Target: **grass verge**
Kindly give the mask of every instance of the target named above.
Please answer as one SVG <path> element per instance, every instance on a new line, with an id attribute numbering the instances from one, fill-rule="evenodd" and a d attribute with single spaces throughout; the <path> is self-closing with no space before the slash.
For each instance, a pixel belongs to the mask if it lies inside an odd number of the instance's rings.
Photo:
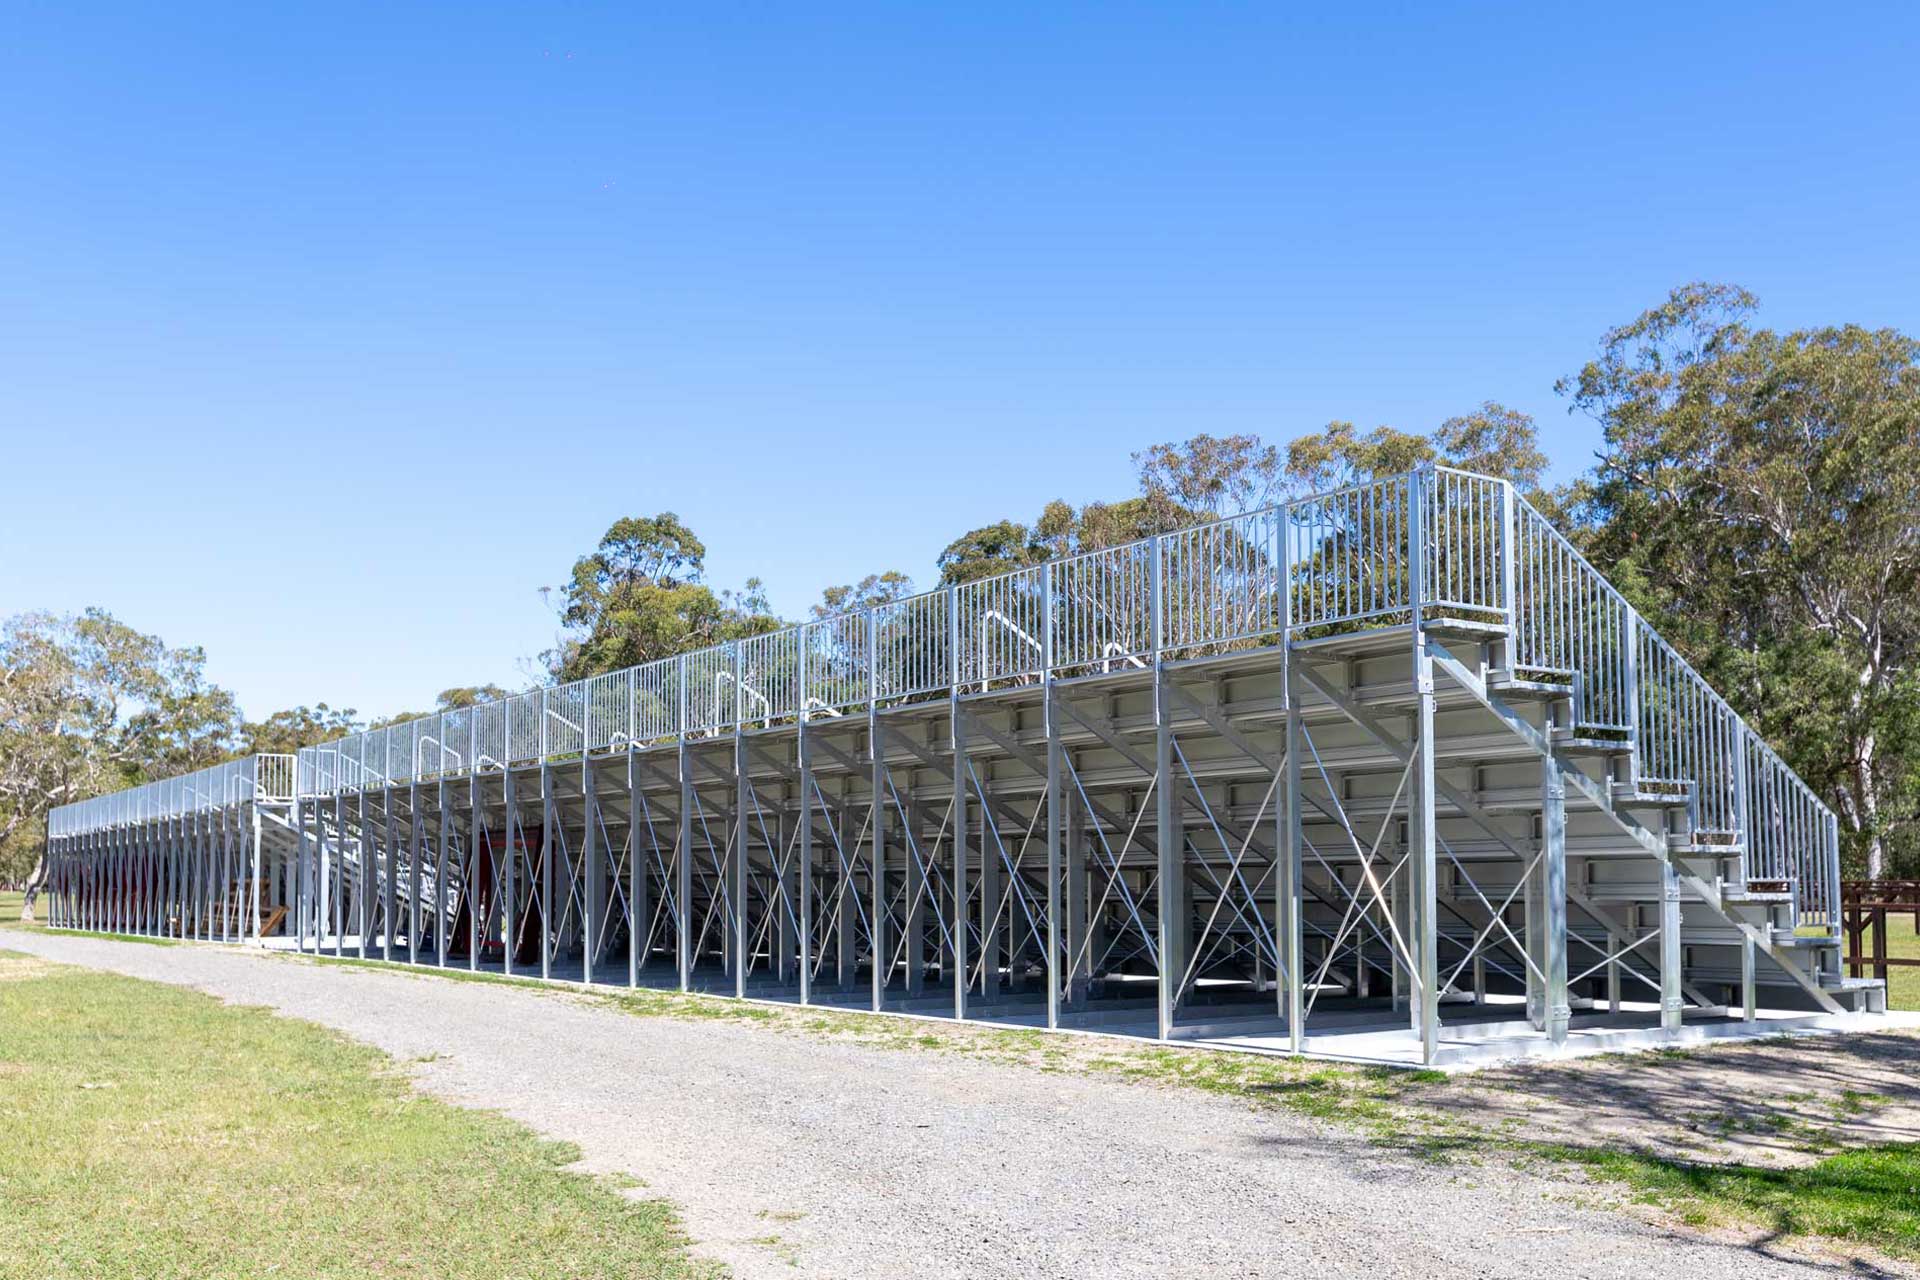
<path id="1" fill-rule="evenodd" d="M 0 1127 L 0 1176 L 12 1242 L 0 1256 L 0 1276 L 171 1277 L 499 1277 L 694 1276 L 712 1272 L 692 1262 L 666 1205 L 629 1199 L 610 1184 L 565 1170 L 579 1153 L 499 1116 L 456 1108 L 417 1094 L 390 1058 L 317 1027 L 168 986 L 0 954 Z"/>

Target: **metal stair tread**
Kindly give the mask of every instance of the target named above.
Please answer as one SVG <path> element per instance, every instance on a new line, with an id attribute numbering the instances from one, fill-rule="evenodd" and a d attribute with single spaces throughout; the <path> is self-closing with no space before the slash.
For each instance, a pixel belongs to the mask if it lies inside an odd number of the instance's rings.
<path id="1" fill-rule="evenodd" d="M 1631 754 L 1633 748 L 1631 743 L 1624 739 L 1605 738 L 1583 735 L 1573 728 L 1556 727 L 1549 737 L 1554 750 L 1569 754 L 1618 756 Z"/>

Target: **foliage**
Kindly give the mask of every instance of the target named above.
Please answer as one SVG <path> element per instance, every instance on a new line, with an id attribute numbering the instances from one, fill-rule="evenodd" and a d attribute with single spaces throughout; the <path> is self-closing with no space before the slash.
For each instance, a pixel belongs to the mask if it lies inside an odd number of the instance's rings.
<path id="1" fill-rule="evenodd" d="M 443 712 L 471 707 L 480 703 L 500 700 L 508 696 L 508 691 L 497 685 L 489 683 L 483 685 L 455 687 L 441 691 L 436 697 L 436 709 Z"/>
<path id="2" fill-rule="evenodd" d="M 1435 455 L 1432 444 L 1424 438 L 1382 425 L 1362 435 L 1350 421 L 1334 421 L 1318 433 L 1297 438 L 1288 444 L 1286 470 L 1291 490 L 1301 493 L 1322 492 L 1363 482 L 1373 477 L 1395 474 L 1432 461 Z"/>
<path id="3" fill-rule="evenodd" d="M 1269 505 L 1278 495 L 1282 482 L 1281 450 L 1250 433 L 1217 438 L 1204 432 L 1181 443 L 1163 443 L 1132 455 L 1146 509 L 1146 533 L 1164 532 L 1201 518 L 1212 518 Z"/>
<path id="4" fill-rule="evenodd" d="M 91 609 L 78 616 L 26 614 L 9 619 L 0 630 L 0 877 L 10 877 L 37 860 L 45 815 L 53 807 L 222 758 L 239 720 L 230 695 L 205 682 L 203 653 L 197 649 L 170 649 L 157 637 L 140 633 L 102 610 Z"/>
<path id="5" fill-rule="evenodd" d="M 310 708 L 304 705 L 276 712 L 259 722 L 248 722 L 243 726 L 240 754 L 289 754 L 349 734 L 361 727 L 352 708 L 335 710 L 323 701 Z"/>
<path id="6" fill-rule="evenodd" d="M 840 613 L 868 609 L 913 595 L 913 585 L 908 575 L 890 570 L 882 573 L 868 575 L 856 584 L 832 586 L 823 589 L 821 601 L 811 608 L 814 618 L 824 618 Z"/>
<path id="7" fill-rule="evenodd" d="M 593 553 L 577 560 L 563 595 L 561 619 L 568 632 L 558 647 L 545 656 L 554 679 L 566 681 L 635 665 L 778 628 L 759 579 L 749 579 L 742 593 L 716 592 L 702 581 L 706 547 L 678 517 L 669 511 L 652 518 L 624 518 L 613 523 Z"/>
<path id="8" fill-rule="evenodd" d="M 1509 480 L 1528 493 L 1538 490 L 1549 461 L 1539 447 L 1537 427 L 1531 416 L 1489 400 L 1471 413 L 1446 419 L 1428 436 L 1415 435 L 1382 425 L 1362 435 L 1351 422 L 1335 421 L 1316 434 L 1296 438 L 1287 447 L 1284 474 L 1292 493 L 1324 492 L 1376 477 L 1398 474 L 1435 462 Z"/>
<path id="9" fill-rule="evenodd" d="M 964 583 L 1039 564 L 1053 559 L 1134 541 L 1159 531 L 1163 521 L 1169 520 L 1168 496 L 1155 500 L 1144 496 L 1111 503 L 1091 502 L 1077 509 L 1061 499 L 1049 502 L 1032 525 L 1005 520 L 968 532 L 948 545 L 936 560 L 943 586 Z M 1167 527 L 1177 527 L 1198 517 L 1171 520 Z"/>
<path id="10" fill-rule="evenodd" d="M 1559 387 L 1605 429 L 1605 451 L 1595 475 L 1569 495 L 1587 551 L 1676 644 L 1836 807 L 1847 833 L 1850 853 L 1870 877 L 1885 874 L 1896 854 L 1910 863 L 1920 852 L 1913 825 L 1920 816 L 1920 695 L 1914 663 L 1920 644 L 1920 342 L 1894 331 L 1841 326 L 1782 334 L 1749 326 L 1756 299 L 1735 287 L 1694 283 L 1605 337 L 1600 355 Z"/>
<path id="11" fill-rule="evenodd" d="M 1509 480 L 1524 492 L 1534 493 L 1540 488 L 1550 462 L 1539 446 L 1537 428 L 1531 416 L 1489 400 L 1471 413 L 1446 419 L 1435 429 L 1430 438 L 1439 458 L 1453 467 Z"/>
<path id="12" fill-rule="evenodd" d="M 953 585 L 976 580 L 1033 563 L 1038 554 L 1028 526 L 1011 520 L 1001 520 L 967 532 L 949 543 L 935 558 L 942 585 Z"/>

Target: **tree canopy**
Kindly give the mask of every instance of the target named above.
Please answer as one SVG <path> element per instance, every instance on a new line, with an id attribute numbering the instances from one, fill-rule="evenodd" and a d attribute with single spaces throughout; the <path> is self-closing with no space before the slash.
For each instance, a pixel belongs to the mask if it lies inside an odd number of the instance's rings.
<path id="1" fill-rule="evenodd" d="M 742 593 L 717 592 L 703 582 L 705 546 L 676 514 L 667 511 L 651 518 L 623 518 L 612 524 L 594 552 L 577 560 L 562 595 L 561 620 L 567 634 L 546 656 L 548 668 L 556 680 L 573 680 L 776 629 L 780 624 L 767 603 L 761 581 L 749 578 Z"/>
<path id="2" fill-rule="evenodd" d="M 53 807 L 223 759 L 239 720 L 232 697 L 204 680 L 204 654 L 196 648 L 169 649 L 158 637 L 141 633 L 98 608 L 74 617 L 32 612 L 8 619 L 0 629 L 0 878 L 20 875 L 38 856 L 46 813 Z"/>
<path id="3" fill-rule="evenodd" d="M 1899 837 L 1909 860 L 1920 848 L 1912 827 L 1920 812 L 1920 694 L 1913 660 L 1920 643 L 1920 342 L 1894 331 L 1845 326 L 1778 333 L 1749 325 L 1757 300 L 1736 287 L 1693 283 L 1604 338 L 1599 356 L 1559 385 L 1574 406 L 1602 424 L 1606 448 L 1595 473 L 1570 493 L 1587 549 L 1672 639 L 1833 803 L 1869 876 L 1886 872 L 1890 841 Z"/>

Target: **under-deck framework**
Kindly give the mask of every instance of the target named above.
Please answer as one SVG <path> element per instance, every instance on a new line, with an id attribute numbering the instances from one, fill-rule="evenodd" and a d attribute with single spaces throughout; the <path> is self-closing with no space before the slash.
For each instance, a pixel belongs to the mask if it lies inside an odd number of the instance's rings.
<path id="1" fill-rule="evenodd" d="M 56 924 L 152 931 L 170 926 L 180 894 L 124 870 L 205 858 L 209 831 L 252 828 L 269 870 L 239 896 L 287 911 L 270 932 L 307 951 L 852 1007 L 1426 1064 L 1736 1032 L 1770 1009 L 1829 1015 L 1881 1007 L 1881 987 L 1840 975 L 1837 823 L 1829 810 L 1508 482 L 1429 468 L 631 668 L 304 749 L 285 799 L 151 809 L 110 797 L 57 811 L 51 826 Z M 194 937 L 212 908 L 178 913 Z"/>

